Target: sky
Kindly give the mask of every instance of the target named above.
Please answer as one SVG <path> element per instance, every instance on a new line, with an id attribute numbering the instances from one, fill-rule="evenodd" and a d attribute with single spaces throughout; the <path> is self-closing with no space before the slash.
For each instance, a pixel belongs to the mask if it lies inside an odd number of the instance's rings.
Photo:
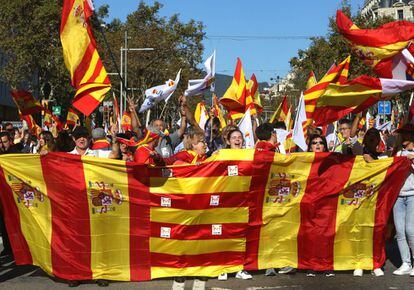
<path id="1" fill-rule="evenodd" d="M 178 13 L 181 21 L 187 22 L 191 19 L 203 22 L 207 38 L 203 42 L 205 48 L 204 55 L 204 60 L 216 49 L 216 72 L 229 75 L 233 75 L 237 57 L 241 58 L 247 79 L 254 72 L 259 82 L 274 82 L 277 76 L 283 77 L 290 71 L 289 60 L 296 56 L 299 49 L 306 49 L 311 42 L 303 37 L 314 36 L 325 36 L 328 31 L 328 24 L 329 18 L 335 15 L 337 9 L 341 7 L 341 0 L 316 0 L 312 1 L 302 0 L 207 0 L 157 0 L 164 5 L 160 12 L 161 16 L 169 17 Z M 137 9 L 140 0 L 94 0 L 95 9 L 104 4 L 109 4 L 109 15 L 108 22 L 114 18 L 118 18 L 125 21 L 127 15 Z M 362 7 L 364 0 L 349 0 L 354 14 Z M 249 36 L 248 40 L 235 39 L 227 36 Z M 152 4 L 155 0 L 144 0 L 148 4 Z M 270 37 L 273 39 L 257 39 L 257 37 Z"/>

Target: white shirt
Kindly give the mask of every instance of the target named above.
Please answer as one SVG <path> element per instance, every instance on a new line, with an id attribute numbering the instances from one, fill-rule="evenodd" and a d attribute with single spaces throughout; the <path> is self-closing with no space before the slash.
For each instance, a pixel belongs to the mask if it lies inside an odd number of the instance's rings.
<path id="1" fill-rule="evenodd" d="M 88 148 L 87 148 L 83 155 L 81 156 L 90 156 L 97 157 L 95 151 L 97 150 L 92 150 Z M 76 148 L 76 146 L 72 151 L 68 152 L 69 154 L 80 155 Z"/>

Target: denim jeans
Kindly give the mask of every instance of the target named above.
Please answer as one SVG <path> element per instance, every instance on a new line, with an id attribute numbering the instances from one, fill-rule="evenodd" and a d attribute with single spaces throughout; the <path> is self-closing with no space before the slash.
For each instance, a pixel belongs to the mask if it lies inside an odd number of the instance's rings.
<path id="1" fill-rule="evenodd" d="M 402 260 L 402 262 L 407 263 L 411 265 L 411 259 L 410 248 L 414 253 L 414 195 L 410 196 L 398 197 L 393 209 L 393 213 L 395 226 L 396 230 L 396 235 L 398 246 Z"/>

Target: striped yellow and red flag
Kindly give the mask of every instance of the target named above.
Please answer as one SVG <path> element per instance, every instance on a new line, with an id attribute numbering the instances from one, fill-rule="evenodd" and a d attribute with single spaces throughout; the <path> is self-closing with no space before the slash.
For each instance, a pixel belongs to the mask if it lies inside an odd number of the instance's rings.
<path id="1" fill-rule="evenodd" d="M 128 162 L 59 153 L 51 153 L 45 156 L 11 155 L 0 155 L 0 198 L 16 264 L 32 264 L 40 266 L 47 273 L 63 279 L 76 280 L 104 279 L 126 281 L 141 281 L 163 277 L 186 276 L 214 276 L 243 269 L 262 269 L 287 266 L 303 269 L 326 270 L 372 269 L 380 267 L 385 262 L 385 229 L 390 212 L 402 186 L 411 169 L 411 162 L 404 157 L 385 158 L 368 164 L 360 157 L 351 157 L 333 153 L 301 153 L 288 156 L 266 152 L 246 149 L 242 150 L 222 150 L 202 164 L 162 168 L 152 168 Z"/>
<path id="2" fill-rule="evenodd" d="M 77 113 L 74 109 L 70 108 L 69 107 L 66 120 L 66 124 L 69 125 L 75 126 L 80 124 L 80 120 L 79 117 Z"/>
<path id="3" fill-rule="evenodd" d="M 257 78 L 256 77 L 253 73 L 250 79 L 246 85 L 246 96 L 245 109 L 250 108 L 250 115 L 254 115 L 263 111 L 259 94 Z"/>
<path id="4" fill-rule="evenodd" d="M 224 117 L 222 109 L 220 107 L 219 101 L 216 94 L 213 94 L 213 103 L 214 113 L 217 118 L 219 118 L 220 122 L 221 129 L 227 126 L 226 121 L 226 120 Z"/>
<path id="5" fill-rule="evenodd" d="M 43 106 L 41 105 L 39 101 L 36 100 L 30 92 L 23 90 L 11 90 L 10 93 L 21 115 L 29 115 L 40 112 L 43 110 Z"/>
<path id="6" fill-rule="evenodd" d="M 36 123 L 32 115 L 22 115 L 19 110 L 19 116 L 22 121 L 24 120 L 26 123 L 31 134 L 33 134 L 38 137 L 42 130 Z"/>
<path id="7" fill-rule="evenodd" d="M 305 106 L 307 121 L 306 125 L 304 126 L 304 130 L 313 123 L 315 113 L 314 115 L 315 108 L 319 98 L 323 95 L 325 91 L 329 84 L 333 83 L 337 83 L 341 84 L 347 82 L 349 72 L 350 56 L 349 56 L 337 66 L 333 65 L 319 82 L 304 92 L 304 96 Z"/>
<path id="8" fill-rule="evenodd" d="M 358 113 L 367 109 L 379 101 L 385 99 L 389 99 L 401 92 L 412 89 L 414 88 L 414 82 L 405 80 L 389 79 L 376 78 L 364 75 L 344 84 L 330 84 L 319 98 L 314 111 L 314 120 L 316 125 L 318 126 L 330 123 L 337 120 L 350 113 Z"/>
<path id="9" fill-rule="evenodd" d="M 104 98 L 106 93 L 110 90 L 111 85 L 105 69 L 98 53 L 95 40 L 92 31 L 90 19 L 93 13 L 93 8 L 91 0 L 63 0 L 62 18 L 60 30 L 60 35 L 65 63 L 71 75 L 71 84 L 76 89 L 76 93 L 73 102 L 74 107 L 87 116 L 91 114 Z"/>
<path id="10" fill-rule="evenodd" d="M 393 78 L 392 73 L 393 57 L 409 45 L 414 38 L 414 24 L 409 21 L 398 21 L 387 23 L 380 27 L 373 29 L 359 29 L 342 11 L 337 10 L 336 21 L 339 32 L 348 40 L 353 50 L 368 66 L 372 67 L 379 76 L 387 78 Z"/>
<path id="11" fill-rule="evenodd" d="M 286 121 L 286 119 L 288 116 L 289 110 L 289 106 L 287 96 L 284 96 L 281 103 L 280 104 L 272 116 L 269 122 L 272 123 L 276 122 L 277 121 Z"/>
<path id="12" fill-rule="evenodd" d="M 237 62 L 234 74 L 231 85 L 227 90 L 224 95 L 220 100 L 220 102 L 226 109 L 229 113 L 229 115 L 232 119 L 236 119 L 241 118 L 244 114 L 246 110 L 246 82 L 241 60 L 237 57 Z"/>
<path id="13" fill-rule="evenodd" d="M 311 71 L 308 78 L 306 86 L 306 89 L 309 89 L 318 83 L 316 79 L 315 75 L 313 71 Z"/>

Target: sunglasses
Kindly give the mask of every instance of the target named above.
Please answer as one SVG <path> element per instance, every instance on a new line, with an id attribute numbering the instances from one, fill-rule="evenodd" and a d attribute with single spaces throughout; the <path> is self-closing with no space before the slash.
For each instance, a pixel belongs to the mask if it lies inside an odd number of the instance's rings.
<path id="1" fill-rule="evenodd" d="M 319 141 L 312 141 L 311 144 L 314 145 L 318 145 L 316 144 L 323 145 L 325 144 L 321 141 L 317 142 Z"/>

